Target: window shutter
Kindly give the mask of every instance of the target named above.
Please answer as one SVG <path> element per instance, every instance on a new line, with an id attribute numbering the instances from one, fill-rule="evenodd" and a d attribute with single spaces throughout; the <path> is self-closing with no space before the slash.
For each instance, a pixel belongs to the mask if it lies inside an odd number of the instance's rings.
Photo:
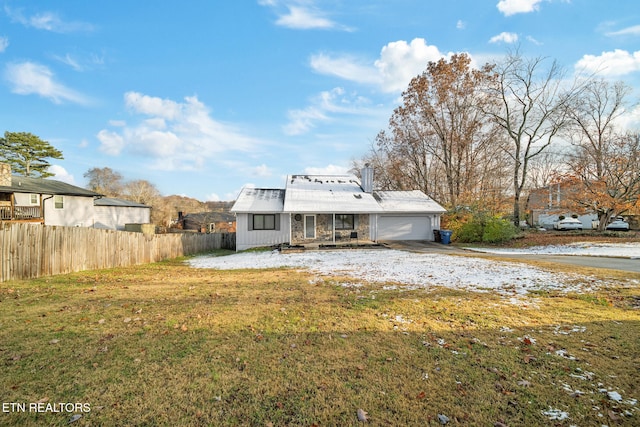
<path id="1" fill-rule="evenodd" d="M 275 214 L 274 217 L 275 226 L 275 230 L 278 231 L 280 230 L 280 223 L 281 217 L 280 219 L 280 214 Z"/>
<path id="2" fill-rule="evenodd" d="M 253 231 L 253 214 L 247 214 L 248 222 L 248 231 Z"/>

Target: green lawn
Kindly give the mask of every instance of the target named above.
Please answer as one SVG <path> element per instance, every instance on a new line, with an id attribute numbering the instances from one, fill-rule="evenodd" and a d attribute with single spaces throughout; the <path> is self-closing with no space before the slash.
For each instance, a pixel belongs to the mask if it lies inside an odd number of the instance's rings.
<path id="1" fill-rule="evenodd" d="M 359 425 L 357 410 L 366 411 L 369 425 L 402 426 L 443 425 L 512 426 L 563 426 L 640 425 L 640 324 L 640 285 L 620 277 L 618 286 L 591 294 L 570 295 L 539 293 L 529 296 L 524 303 L 514 304 L 498 295 L 438 289 L 434 291 L 390 291 L 375 283 L 360 289 L 338 287 L 336 278 L 318 281 L 310 274 L 283 269 L 220 271 L 191 269 L 178 260 L 151 265 L 0 284 L 0 356 L 2 365 L 0 425 L 75 425 L 163 425 L 340 426 Z"/>

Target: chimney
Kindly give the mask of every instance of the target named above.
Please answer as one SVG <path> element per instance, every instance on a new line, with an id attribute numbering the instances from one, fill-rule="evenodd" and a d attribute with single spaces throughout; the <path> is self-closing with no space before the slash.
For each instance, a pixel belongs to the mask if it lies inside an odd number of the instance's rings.
<path id="1" fill-rule="evenodd" d="M 373 193 L 373 168 L 367 163 L 361 171 L 361 178 L 362 188 L 365 193 Z"/>
<path id="2" fill-rule="evenodd" d="M 10 164 L 4 163 L 0 163 L 0 186 L 6 186 L 10 187 L 12 184 L 12 179 L 11 168 Z"/>

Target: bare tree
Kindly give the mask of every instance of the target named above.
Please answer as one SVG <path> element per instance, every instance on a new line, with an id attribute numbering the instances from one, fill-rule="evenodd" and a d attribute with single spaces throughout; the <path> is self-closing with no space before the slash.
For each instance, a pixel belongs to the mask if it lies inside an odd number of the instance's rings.
<path id="1" fill-rule="evenodd" d="M 123 181 L 123 176 L 119 173 L 107 167 L 99 168 L 94 167 L 90 169 L 83 175 L 88 181 L 87 187 L 91 190 L 109 197 L 120 197 L 123 191 L 124 186 Z"/>
<path id="2" fill-rule="evenodd" d="M 563 90 L 563 71 L 554 60 L 549 66 L 544 58 L 526 59 L 516 52 L 509 53 L 504 61 L 497 66 L 498 79 L 491 91 L 501 108 L 486 111 L 492 116 L 493 120 L 503 131 L 507 142 L 503 148 L 511 160 L 513 199 L 513 223 L 519 226 L 521 196 L 526 184 L 531 160 L 540 155 L 555 141 L 562 129 L 566 128 L 568 121 L 568 106 L 571 100 L 579 91 L 575 85 Z"/>
<path id="3" fill-rule="evenodd" d="M 578 180 L 574 184 L 575 190 L 571 194 L 571 202 L 582 208 L 594 211 L 599 215 L 599 229 L 603 230 L 611 217 L 622 213 L 637 204 L 640 191 L 640 158 L 638 136 L 621 131 L 616 125 L 616 121 L 627 110 L 626 98 L 630 92 L 630 88 L 622 82 L 612 83 L 602 80 L 591 80 L 586 85 L 581 95 L 573 102 L 569 111 L 572 123 L 571 134 L 573 150 L 569 157 L 570 175 Z"/>
<path id="4" fill-rule="evenodd" d="M 125 183 L 124 188 L 123 195 L 129 199 L 138 203 L 152 205 L 157 201 L 161 194 L 155 185 L 146 180 L 135 180 Z"/>

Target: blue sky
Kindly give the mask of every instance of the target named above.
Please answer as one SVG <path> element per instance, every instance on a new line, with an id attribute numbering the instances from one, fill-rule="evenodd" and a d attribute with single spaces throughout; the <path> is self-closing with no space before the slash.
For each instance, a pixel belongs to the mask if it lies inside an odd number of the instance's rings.
<path id="1" fill-rule="evenodd" d="M 281 188 L 288 173 L 343 173 L 368 151 L 378 132 L 383 129 L 411 78 L 423 71 L 428 63 L 457 52 L 467 52 L 478 66 L 498 58 L 517 46 L 524 55 L 554 58 L 569 72 L 599 70 L 601 77 L 624 81 L 634 88 L 631 101 L 640 97 L 640 9 L 637 0 L 314 0 L 166 1 L 6 0 L 0 11 L 0 131 L 32 132 L 64 152 L 64 160 L 52 160 L 55 178 L 85 187 L 84 173 L 94 167 L 109 167 L 121 173 L 126 180 L 145 179 L 155 184 L 163 195 L 178 194 L 204 200 L 233 200 L 243 185 Z M 639 109 L 630 112 L 631 122 L 640 123 Z"/>

